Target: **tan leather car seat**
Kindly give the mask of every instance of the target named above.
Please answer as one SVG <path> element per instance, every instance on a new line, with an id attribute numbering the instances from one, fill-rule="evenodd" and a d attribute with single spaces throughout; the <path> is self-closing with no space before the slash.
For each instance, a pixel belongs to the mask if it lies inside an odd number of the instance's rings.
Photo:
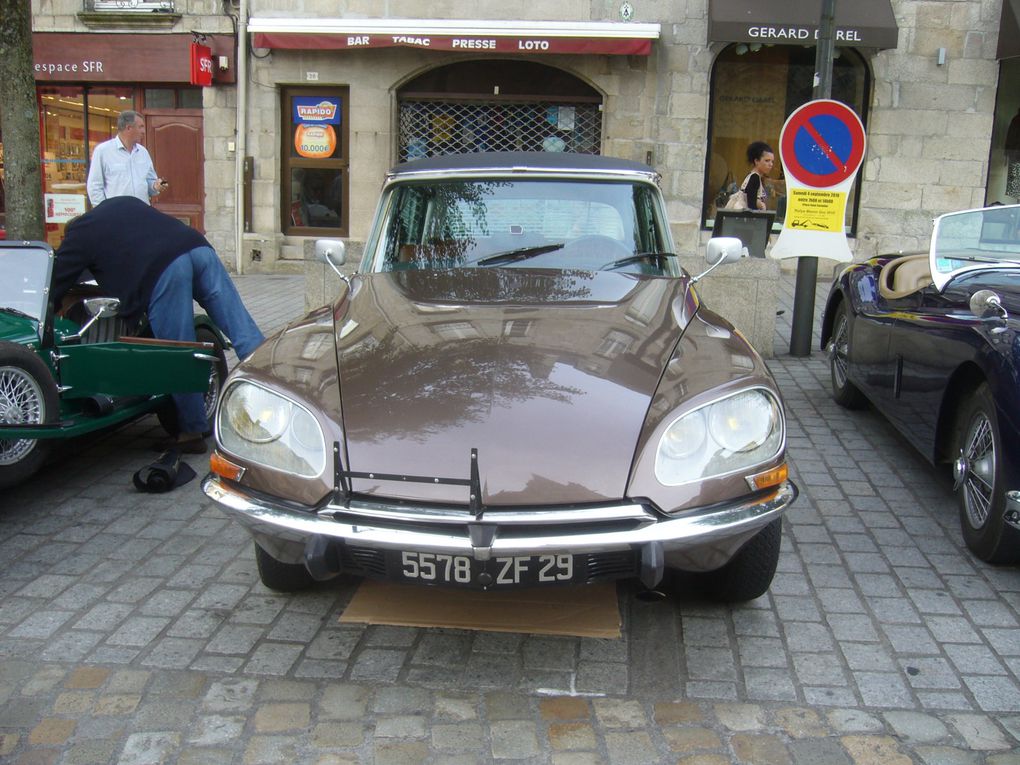
<path id="1" fill-rule="evenodd" d="M 926 287 L 932 283 L 932 277 L 929 265 L 929 254 L 915 254 L 892 259 L 884 265 L 879 275 L 878 284 L 880 295 L 886 299 L 899 299 L 910 295 Z"/>

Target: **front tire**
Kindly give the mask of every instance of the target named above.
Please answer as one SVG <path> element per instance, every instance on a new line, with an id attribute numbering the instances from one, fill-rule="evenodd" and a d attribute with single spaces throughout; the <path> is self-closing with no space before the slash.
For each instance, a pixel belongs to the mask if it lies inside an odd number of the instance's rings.
<path id="1" fill-rule="evenodd" d="M 223 384 L 228 372 L 225 348 L 218 335 L 206 327 L 197 327 L 196 332 L 196 342 L 212 343 L 213 347 L 212 352 L 217 358 L 217 362 L 211 362 L 209 386 L 204 394 L 205 412 L 210 428 L 202 436 L 209 436 L 212 432 L 212 424 L 216 406 Z M 178 435 L 180 431 L 177 409 L 172 400 L 155 412 L 160 424 L 169 435 L 174 436 Z"/>
<path id="2" fill-rule="evenodd" d="M 829 357 L 832 397 L 837 404 L 848 409 L 860 409 L 866 405 L 866 399 L 860 391 L 849 379 L 848 375 L 851 352 L 850 314 L 846 300 L 843 300 L 838 307 L 834 317 Z"/>
<path id="3" fill-rule="evenodd" d="M 782 522 L 780 518 L 771 522 L 745 543 L 726 565 L 714 571 L 691 573 L 673 572 L 676 585 L 685 589 L 681 592 L 688 593 L 687 585 L 716 601 L 734 603 L 750 601 L 764 595 L 771 585 L 778 563 L 781 546 Z"/>
<path id="4" fill-rule="evenodd" d="M 1020 562 L 1020 533 L 1005 523 L 1003 517 L 1005 511 L 1004 460 L 995 406 L 987 384 L 982 384 L 965 401 L 959 413 L 953 446 L 954 466 L 961 529 L 966 546 L 981 560 L 994 564 L 1009 564 Z"/>
<path id="5" fill-rule="evenodd" d="M 314 581 L 304 565 L 284 563 L 274 558 L 256 543 L 254 543 L 256 563 L 260 579 L 266 588 L 280 592 L 294 592 L 306 589 L 312 585 Z"/>
<path id="6" fill-rule="evenodd" d="M 18 345 L 3 342 L 0 346 L 0 422 L 7 424 L 34 424 L 53 423 L 57 418 L 59 407 L 59 397 L 50 371 L 42 360 L 34 353 Z M 0 439 L 0 489 L 13 486 L 29 478 L 43 465 L 49 453 L 51 445 L 47 439 Z"/>

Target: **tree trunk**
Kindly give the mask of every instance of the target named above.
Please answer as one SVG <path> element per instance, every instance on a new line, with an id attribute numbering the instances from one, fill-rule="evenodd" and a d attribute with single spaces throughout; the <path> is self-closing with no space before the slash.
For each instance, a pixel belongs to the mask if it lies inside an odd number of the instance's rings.
<path id="1" fill-rule="evenodd" d="M 33 71 L 31 15 L 31 0 L 0 0 L 0 77 L 0 131 L 3 141 L 4 176 L 7 238 L 13 240 L 44 240 L 39 120 Z"/>

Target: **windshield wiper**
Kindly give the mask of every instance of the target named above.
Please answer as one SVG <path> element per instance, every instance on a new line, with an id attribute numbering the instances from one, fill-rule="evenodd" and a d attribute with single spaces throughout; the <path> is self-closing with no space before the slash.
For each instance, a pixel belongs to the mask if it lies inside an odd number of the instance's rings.
<path id="1" fill-rule="evenodd" d="M 676 253 L 660 252 L 645 252 L 636 254 L 617 260 L 613 261 L 603 266 L 601 270 L 611 270 L 645 260 L 657 260 L 660 266 L 664 264 L 665 258 L 676 258 Z"/>
<path id="2" fill-rule="evenodd" d="M 955 261 L 987 263 L 993 263 L 1007 265 L 1017 265 L 1020 260 L 1020 254 L 1014 253 L 1003 253 L 1012 256 L 1008 258 L 1002 258 L 987 256 L 965 255 L 960 254 L 946 255 L 936 255 L 936 259 L 943 259 Z"/>
<path id="3" fill-rule="evenodd" d="M 36 320 L 36 317 L 12 307 L 0 306 L 0 312 L 6 313 L 14 316 Z"/>
<path id="4" fill-rule="evenodd" d="M 561 249 L 565 246 L 564 242 L 550 244 L 516 249 L 485 257 L 475 262 L 474 265 L 483 267 L 500 265 L 527 259 Z"/>

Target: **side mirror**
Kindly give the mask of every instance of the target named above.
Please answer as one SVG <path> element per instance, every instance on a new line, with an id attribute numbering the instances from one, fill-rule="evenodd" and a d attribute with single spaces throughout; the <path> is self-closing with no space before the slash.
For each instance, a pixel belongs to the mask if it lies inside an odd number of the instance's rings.
<path id="1" fill-rule="evenodd" d="M 706 260 L 709 265 L 708 269 L 692 279 L 692 283 L 697 282 L 721 264 L 735 262 L 749 255 L 748 251 L 739 238 L 733 237 L 713 237 L 708 241 L 706 249 Z"/>
<path id="2" fill-rule="evenodd" d="M 116 316 L 118 312 L 120 302 L 118 298 L 108 297 L 99 297 L 95 298 L 89 298 L 83 301 L 84 307 L 93 319 Z"/>
<path id="3" fill-rule="evenodd" d="M 987 289 L 976 291 L 969 300 L 969 307 L 972 313 L 980 319 L 999 318 L 1004 319 L 1009 317 L 1006 311 L 1002 306 L 1001 299 L 998 294 L 991 290 Z"/>
<path id="4" fill-rule="evenodd" d="M 338 266 L 343 265 L 346 261 L 346 245 L 343 240 L 335 239 L 320 239 L 315 241 L 314 250 L 316 260 L 329 265 L 342 280 L 350 284 L 349 279 L 339 270 Z"/>
<path id="5" fill-rule="evenodd" d="M 77 333 L 66 337 L 66 340 L 81 339 L 93 324 L 101 318 L 112 317 L 117 315 L 120 303 L 119 299 L 110 297 L 97 297 L 84 300 L 83 304 L 86 310 L 90 315 L 90 319 L 82 325 Z"/>

